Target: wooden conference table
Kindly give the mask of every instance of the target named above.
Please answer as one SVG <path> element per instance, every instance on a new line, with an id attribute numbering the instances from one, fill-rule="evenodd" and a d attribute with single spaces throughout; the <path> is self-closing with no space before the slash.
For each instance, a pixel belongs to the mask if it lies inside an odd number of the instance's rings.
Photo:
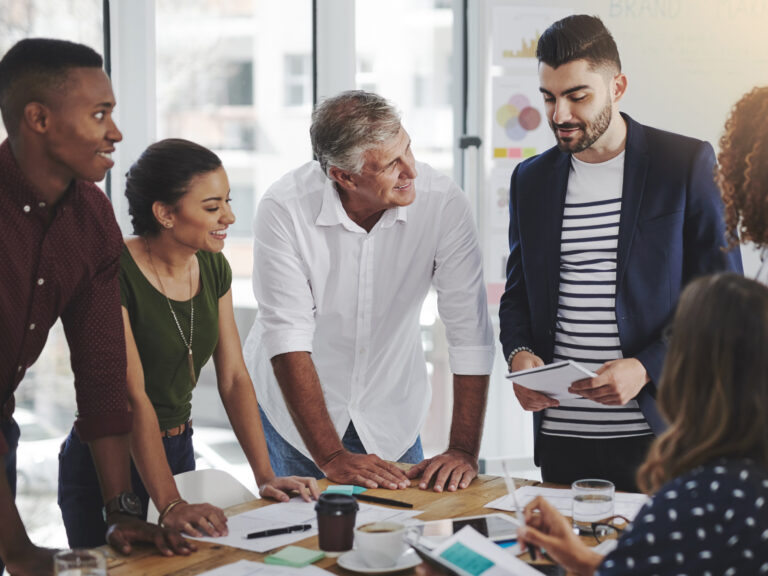
<path id="1" fill-rule="evenodd" d="M 132 576 L 138 574 L 150 576 L 180 575 L 189 576 L 201 573 L 242 559 L 258 561 L 276 550 L 263 554 L 206 542 L 196 542 L 199 551 L 188 556 L 163 557 L 152 548 L 144 546 L 136 547 L 130 556 L 123 556 L 108 548 L 108 569 L 110 576 Z M 507 493 L 503 477 L 480 475 L 468 488 L 452 493 L 448 492 L 440 493 L 418 489 L 417 484 L 408 489 L 395 491 L 381 489 L 369 490 L 368 494 L 393 498 L 412 503 L 415 509 L 424 511 L 417 519 L 430 520 L 485 514 L 494 511 L 483 507 L 489 502 Z M 226 512 L 228 516 L 275 503 L 270 500 L 261 499 L 228 508 Z M 335 574 L 354 574 L 337 565 L 335 558 L 325 558 L 314 564 Z M 311 536 L 294 544 L 318 550 L 317 536 Z M 526 480 L 517 480 L 519 486 L 539 483 Z M 318 482 L 322 491 L 330 484 L 326 479 Z M 414 575 L 416 569 L 397 573 L 399 575 Z"/>

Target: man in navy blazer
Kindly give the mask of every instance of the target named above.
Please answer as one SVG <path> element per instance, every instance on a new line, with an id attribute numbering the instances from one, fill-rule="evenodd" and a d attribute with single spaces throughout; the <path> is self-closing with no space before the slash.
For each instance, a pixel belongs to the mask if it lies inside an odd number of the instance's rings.
<path id="1" fill-rule="evenodd" d="M 666 427 L 656 408 L 656 391 L 666 351 L 663 335 L 684 285 L 696 276 L 724 270 L 742 271 L 740 253 L 727 251 L 721 200 L 713 179 L 714 151 L 708 143 L 641 125 L 619 111 L 618 103 L 628 87 L 614 40 L 599 18 L 576 14 L 553 24 L 541 37 L 537 48 L 540 84 L 548 120 L 558 142 L 555 147 L 518 165 L 511 178 L 509 242 L 506 289 L 500 304 L 501 340 L 511 372 L 566 359 L 576 360 L 597 373 L 597 377 L 576 381 L 569 390 L 581 397 L 561 402 L 514 384 L 516 396 L 524 409 L 534 411 L 535 459 L 545 481 L 569 483 L 578 478 L 593 477 L 611 479 L 620 489 L 635 490 L 635 473 L 653 439 Z"/>

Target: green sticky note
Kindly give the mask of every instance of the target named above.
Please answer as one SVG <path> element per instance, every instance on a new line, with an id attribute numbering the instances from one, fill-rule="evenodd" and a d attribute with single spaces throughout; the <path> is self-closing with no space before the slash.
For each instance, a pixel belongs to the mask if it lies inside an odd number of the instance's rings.
<path id="1" fill-rule="evenodd" d="M 263 562 L 270 564 L 297 567 L 303 567 L 308 565 L 321 559 L 325 556 L 324 552 L 317 550 L 313 550 L 297 546 L 288 546 L 274 554 L 265 557 Z"/>
<path id="2" fill-rule="evenodd" d="M 325 492 L 332 493 L 337 493 L 344 494 L 348 495 L 359 494 L 366 491 L 366 488 L 358 486 L 348 485 L 331 485 L 326 488 Z"/>
<path id="3" fill-rule="evenodd" d="M 444 551 L 440 556 L 455 566 L 465 571 L 473 576 L 478 576 L 494 565 L 493 562 L 462 544 L 457 542 Z"/>

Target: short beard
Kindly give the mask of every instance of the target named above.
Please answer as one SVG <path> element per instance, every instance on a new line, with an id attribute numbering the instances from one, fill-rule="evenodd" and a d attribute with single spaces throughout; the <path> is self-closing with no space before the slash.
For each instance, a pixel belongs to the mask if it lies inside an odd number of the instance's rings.
<path id="1" fill-rule="evenodd" d="M 550 119 L 550 125 L 556 137 L 558 147 L 562 152 L 575 154 L 583 151 L 589 148 L 604 134 L 611 122 L 612 118 L 612 105 L 610 99 L 591 124 L 582 124 L 576 125 L 584 132 L 580 139 L 567 142 L 562 141 L 556 134 L 556 126 Z M 573 126 L 569 124 L 564 124 L 560 126 L 568 127 Z"/>

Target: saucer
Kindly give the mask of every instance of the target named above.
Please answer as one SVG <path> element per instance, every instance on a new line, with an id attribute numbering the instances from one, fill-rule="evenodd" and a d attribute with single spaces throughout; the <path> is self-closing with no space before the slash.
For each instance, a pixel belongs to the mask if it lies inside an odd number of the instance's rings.
<path id="1" fill-rule="evenodd" d="M 350 571 L 363 574 L 388 574 L 416 567 L 421 563 L 421 560 L 414 550 L 410 549 L 400 557 L 394 566 L 379 568 L 372 568 L 363 562 L 359 552 L 354 549 L 342 555 L 337 560 L 337 564 L 343 568 Z"/>

